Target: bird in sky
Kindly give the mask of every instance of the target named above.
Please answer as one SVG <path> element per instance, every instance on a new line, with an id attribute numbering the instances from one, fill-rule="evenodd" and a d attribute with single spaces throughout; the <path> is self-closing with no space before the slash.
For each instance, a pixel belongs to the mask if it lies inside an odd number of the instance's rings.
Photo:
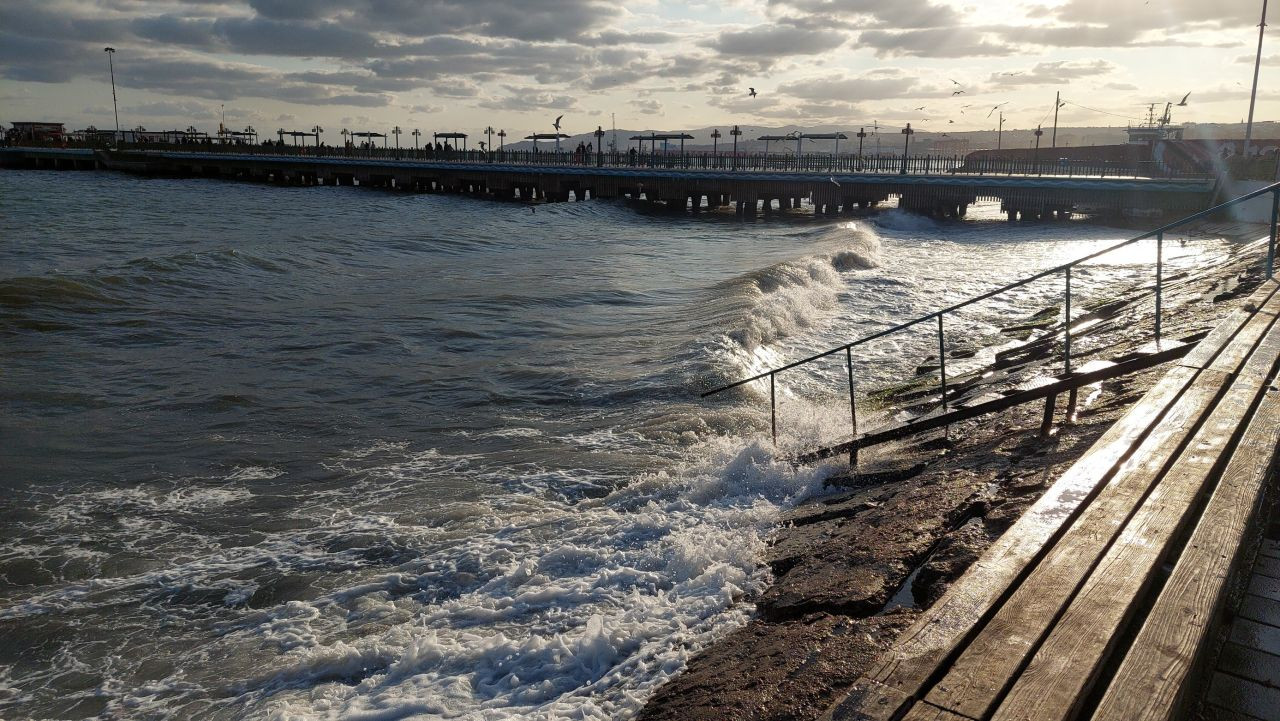
<path id="1" fill-rule="evenodd" d="M 1017 76 L 1022 74 L 1021 70 L 1016 72 L 1010 72 L 1002 73 L 1003 76 Z"/>
<path id="2" fill-rule="evenodd" d="M 1002 107 L 1003 105 L 1008 104 L 1009 100 L 1004 102 L 996 105 L 992 107 L 988 114 L 988 118 L 998 109 Z"/>
<path id="3" fill-rule="evenodd" d="M 925 110 L 925 107 L 927 106 L 922 106 L 914 109 L 917 111 L 921 111 Z"/>
<path id="4" fill-rule="evenodd" d="M 553 126 L 558 133 L 561 128 L 560 120 L 565 116 L 563 115 L 558 116 L 554 122 Z"/>
<path id="5" fill-rule="evenodd" d="M 965 94 L 966 90 L 958 90 L 951 92 L 952 96 L 956 96 L 960 95 Z"/>
<path id="6" fill-rule="evenodd" d="M 753 87 L 749 87 L 749 97 L 753 98 L 757 97 L 757 92 L 755 88 Z"/>
<path id="7" fill-rule="evenodd" d="M 1180 107 L 1187 106 L 1189 102 L 1187 102 L 1191 92 L 1188 92 L 1181 100 L 1177 105 Z"/>
<path id="8" fill-rule="evenodd" d="M 950 120 L 949 118 L 948 123 L 950 124 L 954 124 L 954 120 Z"/>
<path id="9" fill-rule="evenodd" d="M 949 79 L 953 84 L 958 86 L 962 84 L 957 81 L 956 81 L 953 79 Z"/>
<path id="10" fill-rule="evenodd" d="M 835 180 L 836 179 L 832 176 L 828 178 L 830 182 L 838 187 L 841 187 L 841 184 Z"/>

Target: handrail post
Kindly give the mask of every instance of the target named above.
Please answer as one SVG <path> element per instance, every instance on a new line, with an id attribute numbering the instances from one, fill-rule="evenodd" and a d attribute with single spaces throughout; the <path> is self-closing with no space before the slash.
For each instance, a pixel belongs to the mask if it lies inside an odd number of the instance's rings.
<path id="1" fill-rule="evenodd" d="M 1163 231 L 1158 231 L 1157 236 L 1156 286 L 1155 291 L 1155 337 L 1157 346 L 1161 339 L 1162 283 L 1163 257 Z"/>
<path id="2" fill-rule="evenodd" d="M 846 346 L 846 362 L 849 392 L 852 430 L 855 441 L 858 431 L 858 426 L 856 412 L 856 402 L 851 355 L 851 346 Z"/>
<path id="3" fill-rule="evenodd" d="M 937 316 L 938 324 L 937 332 L 938 336 L 940 372 L 941 394 L 941 403 L 943 411 L 946 412 L 948 408 L 946 395 L 947 389 L 945 355 L 944 333 L 943 324 L 943 315 L 940 311 Z"/>
<path id="4" fill-rule="evenodd" d="M 1267 279 L 1273 278 L 1274 262 L 1276 250 L 1277 236 L 1277 226 L 1280 221 L 1280 188 L 1272 192 L 1273 198 L 1271 220 L 1270 241 L 1268 246 L 1267 269 Z"/>
<path id="5" fill-rule="evenodd" d="M 1066 374 L 1070 375 L 1072 371 L 1071 344 L 1071 309 L 1072 291 L 1071 287 L 1072 269 L 1069 265 L 1065 270 L 1064 337 L 1064 369 Z"/>
<path id="6" fill-rule="evenodd" d="M 773 444 L 777 445 L 776 403 L 775 378 L 775 374 L 771 372 L 769 376 L 770 382 L 771 425 Z"/>

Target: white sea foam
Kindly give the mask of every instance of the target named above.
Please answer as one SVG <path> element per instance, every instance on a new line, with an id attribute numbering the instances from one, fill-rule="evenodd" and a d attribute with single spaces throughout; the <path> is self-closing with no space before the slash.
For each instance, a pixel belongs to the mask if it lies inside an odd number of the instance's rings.
<path id="1" fill-rule="evenodd" d="M 833 466 L 797 470 L 761 445 L 722 438 L 705 445 L 681 468 L 646 475 L 606 496 L 571 504 L 544 498 L 530 499 L 521 515 L 481 514 L 482 532 L 469 533 L 457 544 L 424 553 L 390 571 L 309 601 L 292 601 L 241 621 L 224 635 L 258 640 L 282 654 L 272 667 L 240 682 L 255 717 L 272 719 L 397 718 L 438 715 L 468 719 L 535 718 L 621 718 L 636 712 L 653 689 L 679 670 L 693 653 L 747 620 L 752 606 L 737 602 L 763 589 L 769 574 L 759 563 L 765 539 L 782 508 L 820 489 Z M 426 530 L 392 525 L 384 532 L 409 539 Z M 431 601 L 434 589 L 463 588 L 462 593 Z M 465 569 L 493 569 L 486 577 Z"/>

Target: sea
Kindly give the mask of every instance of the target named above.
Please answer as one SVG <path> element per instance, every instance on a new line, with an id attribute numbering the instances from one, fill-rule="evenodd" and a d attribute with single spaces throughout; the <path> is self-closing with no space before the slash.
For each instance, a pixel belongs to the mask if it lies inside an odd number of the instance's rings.
<path id="1" fill-rule="evenodd" d="M 795 468 L 787 453 L 850 433 L 844 354 L 777 376 L 778 443 L 771 440 L 768 385 L 761 381 L 704 400 L 706 390 L 856 338 L 1136 234 L 1098 221 L 1006 223 L 996 204 L 976 204 L 964 221 L 936 221 L 887 208 L 863 217 L 832 219 L 805 214 L 746 221 L 718 213 L 674 213 L 620 200 L 534 205 L 355 188 L 297 188 L 196 179 L 150 179 L 105 172 L 0 171 L 0 719 L 626 719 L 700 650 L 747 622 L 771 574 L 761 560 L 780 513 L 827 488 L 840 463 Z M 1059 302 L 1062 279 L 1050 278 L 947 318 L 947 342 L 998 348 L 1000 324 Z M 936 348 L 936 327 L 930 325 L 857 349 L 853 369 L 859 392 L 904 379 Z M 1149 277 L 1154 248 L 1143 244 L 1091 263 L 1072 278 L 1083 296 Z M 1172 266 L 1209 262 L 1229 241 L 1204 239 L 1164 249 Z"/>

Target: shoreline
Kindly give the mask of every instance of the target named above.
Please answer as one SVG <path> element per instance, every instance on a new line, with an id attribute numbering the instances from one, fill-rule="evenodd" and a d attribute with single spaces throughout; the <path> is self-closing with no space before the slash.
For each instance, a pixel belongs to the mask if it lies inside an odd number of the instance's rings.
<path id="1" fill-rule="evenodd" d="M 858 469 L 829 478 L 830 494 L 810 499 L 787 512 L 770 540 L 765 562 L 773 572 L 773 583 L 755 600 L 751 619 L 693 657 L 685 668 L 650 696 L 638 717 L 645 721 L 735 719 L 807 719 L 820 717 L 892 641 L 993 543 L 1066 469 L 1168 369 L 1160 366 L 1083 389 L 1077 417 L 1046 438 L 1039 435 L 1042 404 L 1033 403 L 952 425 L 948 432 L 924 433 L 904 442 L 863 451 Z M 1231 301 L 1249 293 L 1262 278 L 1256 269 L 1263 252 L 1254 225 L 1210 222 L 1192 231 L 1199 236 L 1223 237 L 1238 243 L 1222 262 L 1169 277 L 1165 300 L 1167 338 L 1192 338 L 1216 324 Z M 1091 299 L 1097 322 L 1073 334 L 1082 361 L 1137 350 L 1148 342 L 1150 333 L 1126 333 L 1151 297 L 1140 283 L 1114 289 L 1112 300 Z M 1052 339 L 1056 325 L 1036 324 L 1037 333 L 996 357 L 1025 359 L 1020 378 L 1053 365 Z M 890 392 L 886 407 L 898 409 L 925 402 L 909 381 Z M 1046 313 L 1042 310 L 1005 326 L 1006 331 L 1024 328 Z M 990 374 L 994 365 L 965 375 Z M 1073 315 L 1073 329 L 1083 320 Z"/>

